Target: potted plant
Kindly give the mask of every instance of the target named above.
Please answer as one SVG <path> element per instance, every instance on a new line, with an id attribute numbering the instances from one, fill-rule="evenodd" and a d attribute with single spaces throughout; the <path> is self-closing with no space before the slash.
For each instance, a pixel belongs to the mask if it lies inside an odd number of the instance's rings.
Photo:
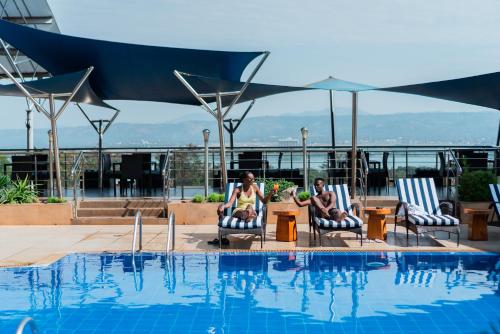
<path id="1" fill-rule="evenodd" d="M 467 168 L 460 177 L 458 191 L 461 221 L 464 223 L 469 224 L 471 218 L 463 213 L 464 208 L 484 209 L 488 209 L 491 202 L 489 184 L 494 184 L 497 182 L 496 177 L 491 171 L 485 171 L 481 170 L 471 171 Z"/>

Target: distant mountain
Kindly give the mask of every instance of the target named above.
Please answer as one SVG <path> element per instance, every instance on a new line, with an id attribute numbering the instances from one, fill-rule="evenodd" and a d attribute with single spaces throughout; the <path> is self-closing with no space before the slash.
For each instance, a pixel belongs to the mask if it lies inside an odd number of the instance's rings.
<path id="1" fill-rule="evenodd" d="M 363 114 L 359 115 L 358 140 L 360 144 L 381 145 L 406 145 L 414 144 L 429 145 L 468 144 L 494 145 L 496 138 L 500 113 L 496 112 L 485 112 L 469 113 L 430 112 L 426 113 L 407 113 L 384 115 Z M 153 124 L 141 124 L 119 123 L 114 124 L 105 135 L 104 146 L 113 147 L 142 146 L 172 146 L 192 144 L 203 145 L 202 131 L 205 127 L 211 130 L 211 144 L 217 144 L 217 128 L 214 120 L 187 120 L 173 123 Z M 306 126 L 309 130 L 309 144 L 330 144 L 331 139 L 329 114 L 319 115 L 307 113 L 299 115 L 250 117 L 243 122 L 234 137 L 236 146 L 255 145 L 278 145 L 280 139 L 293 138 L 299 140 L 301 127 Z M 61 147 L 95 147 L 97 143 L 97 133 L 89 126 L 59 128 L 59 142 Z M 351 115 L 340 114 L 336 118 L 336 140 L 338 145 L 349 145 L 351 140 Z M 1 148 L 25 148 L 25 130 L 2 130 Z M 35 143 L 37 147 L 47 147 L 47 129 L 35 129 Z M 226 132 L 226 142 L 229 143 L 229 137 Z"/>

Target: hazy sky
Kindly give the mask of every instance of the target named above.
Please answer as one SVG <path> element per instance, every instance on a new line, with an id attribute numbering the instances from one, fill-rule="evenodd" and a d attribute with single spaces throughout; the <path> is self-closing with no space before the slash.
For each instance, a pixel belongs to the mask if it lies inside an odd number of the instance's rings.
<path id="1" fill-rule="evenodd" d="M 406 1 L 398 0 L 357 1 L 325 0 L 310 1 L 280 0 L 267 1 L 263 0 L 239 1 L 227 0 L 49 0 L 62 34 L 134 43 L 179 47 L 243 51 L 268 50 L 272 53 L 253 81 L 273 84 L 302 85 L 324 79 L 330 75 L 347 80 L 379 86 L 387 86 L 447 79 L 500 71 L 500 2 L 496 0 L 467 1 L 463 0 Z M 391 93 L 367 92 L 360 95 L 360 109 L 370 113 L 419 112 L 424 111 L 474 111 L 486 109 L 457 103 Z M 120 101 L 109 102 L 123 110 L 118 121 L 155 123 L 179 120 L 181 116 L 209 118 L 201 108 L 167 104 Z M 257 101 L 251 115 L 315 112 L 328 108 L 327 91 L 291 93 L 269 97 Z M 25 100 L 13 98 L 1 98 L 0 102 L 10 122 L 0 122 L 0 128 L 24 128 Z M 85 124 L 85 119 L 73 106 L 61 118 L 61 126 Z M 336 107 L 350 107 L 350 96 L 346 93 L 336 93 Z M 35 127 L 48 127 L 47 123 L 40 114 L 36 114 Z M 91 113 L 106 115 L 106 110 L 94 108 Z M 235 116 L 243 110 L 242 106 L 234 111 Z"/>

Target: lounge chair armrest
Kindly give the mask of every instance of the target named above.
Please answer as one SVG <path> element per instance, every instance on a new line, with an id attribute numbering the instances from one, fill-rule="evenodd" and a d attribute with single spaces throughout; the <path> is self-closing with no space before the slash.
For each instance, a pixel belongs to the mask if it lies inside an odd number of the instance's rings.
<path id="1" fill-rule="evenodd" d="M 403 208 L 406 220 L 407 218 L 408 220 L 408 212 L 409 206 L 407 202 L 400 202 L 396 205 L 395 216 L 396 217 L 398 217 L 398 214 L 401 208 Z"/>
<path id="2" fill-rule="evenodd" d="M 452 203 L 448 202 L 442 202 L 439 204 L 439 208 L 444 212 L 442 213 L 450 215 L 453 211 L 453 207 Z"/>
<path id="3" fill-rule="evenodd" d="M 360 217 L 360 207 L 358 203 L 355 203 L 351 204 L 351 208 L 350 206 L 351 211 L 354 211 L 356 216 L 359 217 Z"/>

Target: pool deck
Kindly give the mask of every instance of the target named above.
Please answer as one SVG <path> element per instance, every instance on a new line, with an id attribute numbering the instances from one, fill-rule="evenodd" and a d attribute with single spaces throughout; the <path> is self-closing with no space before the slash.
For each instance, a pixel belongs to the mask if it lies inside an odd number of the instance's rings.
<path id="1" fill-rule="evenodd" d="M 133 235 L 133 226 L 115 225 L 75 225 L 71 226 L 0 226 L 0 234 L 2 238 L 0 245 L 0 267 L 37 266 L 47 265 L 70 253 L 109 252 L 130 252 Z M 298 224 L 298 242 L 275 242 L 275 224 L 268 224 L 267 239 L 262 250 L 267 251 L 332 251 L 336 252 L 349 251 L 422 251 L 474 252 L 483 251 L 500 252 L 500 227 L 488 226 L 489 241 L 467 241 L 467 225 L 461 225 L 461 244 L 457 248 L 454 234 L 449 241 L 446 234 L 438 233 L 438 241 L 431 236 L 420 237 L 420 247 L 416 246 L 415 235 L 410 231 L 410 246 L 406 247 L 406 234 L 404 228 L 398 227 L 395 238 L 393 231 L 394 225 L 388 225 L 388 242 L 369 242 L 365 238 L 362 248 L 352 232 L 333 232 L 327 237 L 323 237 L 323 248 L 309 238 L 308 224 Z M 207 245 L 207 241 L 213 239 L 217 234 L 217 225 L 181 225 L 176 227 L 176 252 L 209 252 L 220 251 L 218 246 Z M 167 226 L 158 225 L 145 225 L 143 231 L 143 251 L 165 251 Z M 247 235 L 229 236 L 230 246 L 223 246 L 222 251 L 261 251 L 259 238 Z M 366 236 L 366 230 L 362 233 Z"/>

